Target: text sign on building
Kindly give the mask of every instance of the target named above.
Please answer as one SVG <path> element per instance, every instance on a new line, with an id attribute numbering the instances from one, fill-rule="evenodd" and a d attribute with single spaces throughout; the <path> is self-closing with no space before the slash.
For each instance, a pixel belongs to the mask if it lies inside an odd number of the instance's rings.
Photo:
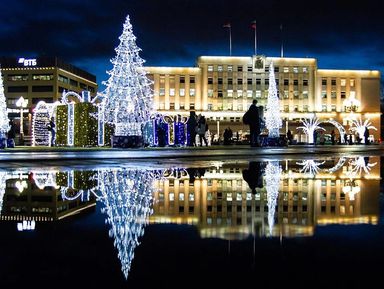
<path id="1" fill-rule="evenodd" d="M 37 64 L 37 60 L 35 59 L 29 59 L 23 58 L 19 58 L 18 61 L 19 64 L 24 64 L 22 65 L 26 67 L 31 66 L 36 66 Z"/>

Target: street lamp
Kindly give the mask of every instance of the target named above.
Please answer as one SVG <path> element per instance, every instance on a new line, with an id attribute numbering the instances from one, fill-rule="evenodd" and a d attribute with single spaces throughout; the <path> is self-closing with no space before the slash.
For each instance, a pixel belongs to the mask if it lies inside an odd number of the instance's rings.
<path id="1" fill-rule="evenodd" d="M 17 100 L 16 105 L 18 108 L 19 106 L 20 114 L 20 143 L 22 143 L 24 138 L 23 123 L 23 111 L 25 107 L 26 109 L 28 102 L 28 100 L 25 100 L 23 96 L 22 96 Z"/>

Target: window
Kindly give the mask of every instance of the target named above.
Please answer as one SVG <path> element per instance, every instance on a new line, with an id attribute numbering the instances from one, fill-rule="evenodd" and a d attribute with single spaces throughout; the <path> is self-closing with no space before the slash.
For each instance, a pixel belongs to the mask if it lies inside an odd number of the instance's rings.
<path id="1" fill-rule="evenodd" d="M 223 84 L 223 78 L 218 78 L 218 84 L 221 85 Z"/>
<path id="2" fill-rule="evenodd" d="M 67 83 L 69 83 L 69 79 L 66 77 L 59 74 L 58 77 L 58 81 L 65 83 L 69 84 Z"/>
<path id="3" fill-rule="evenodd" d="M 194 76 L 190 76 L 190 83 L 195 83 L 195 77 Z"/>
<path id="4" fill-rule="evenodd" d="M 232 78 L 228 78 L 228 85 L 232 85 L 233 83 L 233 82 Z"/>
<path id="5" fill-rule="evenodd" d="M 336 98 L 336 91 L 332 90 L 331 93 L 331 98 Z"/>
<path id="6" fill-rule="evenodd" d="M 180 83 L 185 83 L 185 77 L 184 76 L 180 76 Z M 161 81 L 160 82 L 161 84 Z"/>
<path id="7" fill-rule="evenodd" d="M 15 93 L 22 92 L 28 92 L 28 86 L 9 86 L 8 88 L 8 92 L 10 93 L 17 92 Z"/>
<path id="8" fill-rule="evenodd" d="M 193 110 L 195 109 L 195 104 L 194 103 L 190 103 L 190 109 Z"/>
<path id="9" fill-rule="evenodd" d="M 336 111 L 336 106 L 337 105 L 333 104 L 331 106 L 331 111 L 334 112 Z"/>
<path id="10" fill-rule="evenodd" d="M 252 79 L 250 78 L 247 79 L 247 84 L 250 85 L 252 85 Z"/>
<path id="11" fill-rule="evenodd" d="M 208 104 L 208 111 L 212 111 L 213 105 L 212 104 Z"/>
<path id="12" fill-rule="evenodd" d="M 346 79 L 341 79 L 340 82 L 341 87 L 342 86 L 346 86 Z"/>
<path id="13" fill-rule="evenodd" d="M 350 87 L 354 87 L 355 85 L 355 80 L 354 79 L 350 79 Z"/>
<path id="14" fill-rule="evenodd" d="M 237 69 L 238 72 L 242 72 L 243 71 L 243 67 L 242 66 L 238 66 Z"/>
<path id="15" fill-rule="evenodd" d="M 331 85 L 334 86 L 336 86 L 336 79 L 332 79 L 331 81 Z"/>
<path id="16" fill-rule="evenodd" d="M 46 81 L 53 80 L 53 74 L 41 74 L 37 75 L 38 74 L 32 76 L 33 81 L 34 80 L 41 80 Z"/>
<path id="17" fill-rule="evenodd" d="M 296 89 L 293 93 L 294 99 L 298 99 L 299 97 L 299 93 Z"/>
<path id="18" fill-rule="evenodd" d="M 261 91 L 260 90 L 256 90 L 255 98 L 256 97 L 257 98 L 261 98 Z"/>
<path id="19" fill-rule="evenodd" d="M 208 84 L 213 84 L 213 78 L 212 77 L 208 77 Z"/>
<path id="20" fill-rule="evenodd" d="M 160 88 L 159 90 L 159 94 L 160 96 L 164 96 L 165 94 L 165 88 Z"/>
<path id="21" fill-rule="evenodd" d="M 32 92 L 52 92 L 53 90 L 53 86 L 32 86 Z"/>
<path id="22" fill-rule="evenodd" d="M 289 71 L 289 67 L 284 67 L 283 71 L 284 73 L 288 73 Z"/>
<path id="23" fill-rule="evenodd" d="M 303 73 L 308 73 L 308 67 L 303 67 L 302 70 L 303 68 Z"/>
<path id="24" fill-rule="evenodd" d="M 248 72 L 252 72 L 252 66 L 247 66 L 247 70 Z"/>
<path id="25" fill-rule="evenodd" d="M 298 84 L 298 80 L 296 78 L 293 82 L 295 83 L 293 83 L 296 87 Z"/>
<path id="26" fill-rule="evenodd" d="M 181 96 L 185 96 L 185 89 L 183 88 L 182 87 L 179 91 L 179 95 Z"/>
<path id="27" fill-rule="evenodd" d="M 341 91 L 341 98 L 346 98 L 346 91 Z"/>
<path id="28" fill-rule="evenodd" d="M 269 84 L 269 79 L 265 79 L 265 85 L 268 86 Z"/>
<path id="29" fill-rule="evenodd" d="M 243 83 L 243 79 L 241 78 L 240 77 L 237 81 L 238 86 L 239 85 L 242 85 Z"/>
<path id="30" fill-rule="evenodd" d="M 284 98 L 287 99 L 289 98 L 289 91 L 288 90 L 284 90 Z"/>
<path id="31" fill-rule="evenodd" d="M 8 75 L 7 78 L 8 81 L 26 81 L 28 80 L 28 76 L 27 74 L 24 74 L 20 75 Z"/>
<path id="32" fill-rule="evenodd" d="M 303 105 L 303 112 L 308 112 L 308 105 Z"/>
<path id="33" fill-rule="evenodd" d="M 284 105 L 284 112 L 289 112 L 289 105 Z"/>
<path id="34" fill-rule="evenodd" d="M 223 97 L 223 93 L 220 89 L 218 92 L 218 97 L 221 98 Z"/>
<path id="35" fill-rule="evenodd" d="M 303 91 L 303 98 L 306 99 L 308 98 L 308 91 Z"/>
<path id="36" fill-rule="evenodd" d="M 233 70 L 233 66 L 232 65 L 228 65 L 227 68 L 228 72 L 232 72 Z"/>
<path id="37" fill-rule="evenodd" d="M 325 86 L 327 85 L 327 80 L 328 79 L 324 78 L 322 80 L 322 85 Z"/>
<path id="38" fill-rule="evenodd" d="M 247 90 L 247 97 L 251 98 L 253 95 L 253 91 L 251 90 Z"/>
<path id="39" fill-rule="evenodd" d="M 327 93 L 324 89 L 321 94 L 322 98 L 327 98 Z"/>
<path id="40" fill-rule="evenodd" d="M 195 89 L 193 88 L 192 87 L 189 91 L 190 96 L 195 96 Z"/>
<path id="41" fill-rule="evenodd" d="M 294 73 L 298 73 L 299 71 L 298 67 L 293 67 L 293 71 Z"/>
<path id="42" fill-rule="evenodd" d="M 70 79 L 70 85 L 73 86 L 77 87 L 78 86 L 78 82 L 76 80 Z"/>
<path id="43" fill-rule="evenodd" d="M 243 91 L 241 90 L 237 90 L 237 97 L 239 98 L 243 96 Z"/>
<path id="44" fill-rule="evenodd" d="M 328 105 L 324 104 L 322 106 L 322 111 L 325 112 L 327 111 L 327 106 Z"/>
<path id="45" fill-rule="evenodd" d="M 207 70 L 210 72 L 214 71 L 213 70 L 213 65 L 208 65 Z"/>
<path id="46" fill-rule="evenodd" d="M 208 97 L 213 97 L 213 89 L 208 89 Z"/>
<path id="47" fill-rule="evenodd" d="M 217 70 L 219 71 L 217 72 L 222 72 L 223 70 L 223 66 L 222 65 L 218 65 Z"/>
<path id="48" fill-rule="evenodd" d="M 175 89 L 174 88 L 170 88 L 169 92 L 170 96 L 175 96 Z"/>
<path id="49" fill-rule="evenodd" d="M 174 110 L 175 108 L 175 103 L 170 103 L 170 110 Z"/>
<path id="50" fill-rule="evenodd" d="M 284 85 L 287 86 L 289 85 L 289 80 L 288 79 L 284 79 Z"/>
<path id="51" fill-rule="evenodd" d="M 233 90 L 228 90 L 227 93 L 228 98 L 229 97 L 233 97 Z"/>
<path id="52" fill-rule="evenodd" d="M 185 110 L 185 104 L 184 103 L 180 103 L 180 110 Z"/>
<path id="53" fill-rule="evenodd" d="M 308 86 L 308 81 L 309 80 L 305 79 L 303 81 L 303 86 Z"/>

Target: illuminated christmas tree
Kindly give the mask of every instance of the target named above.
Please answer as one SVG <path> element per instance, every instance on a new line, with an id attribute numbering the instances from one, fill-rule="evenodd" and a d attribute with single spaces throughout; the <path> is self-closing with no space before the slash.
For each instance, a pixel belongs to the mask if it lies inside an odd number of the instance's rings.
<path id="1" fill-rule="evenodd" d="M 4 139 L 6 137 L 6 133 L 8 132 L 10 128 L 8 115 L 6 105 L 6 100 L 4 92 L 3 81 L 1 71 L 0 69 L 0 139 Z"/>
<path id="2" fill-rule="evenodd" d="M 116 55 L 111 61 L 113 65 L 113 69 L 107 72 L 110 76 L 108 80 L 103 83 L 107 88 L 101 93 L 105 100 L 105 121 L 115 125 L 115 135 L 122 136 L 141 136 L 143 127 L 150 117 L 152 113 L 153 95 L 151 88 L 151 81 L 147 78 L 146 73 L 143 67 L 144 60 L 139 55 L 140 48 L 136 44 L 136 38 L 133 33 L 129 16 L 127 16 L 123 28 L 123 34 L 119 37 L 120 43 L 116 49 L 115 47 Z"/>
<path id="3" fill-rule="evenodd" d="M 279 130 L 282 126 L 282 120 L 280 114 L 280 110 L 279 99 L 277 93 L 273 62 L 271 62 L 269 69 L 269 83 L 268 96 L 266 108 L 266 126 L 268 130 L 268 136 L 271 138 L 279 138 Z"/>

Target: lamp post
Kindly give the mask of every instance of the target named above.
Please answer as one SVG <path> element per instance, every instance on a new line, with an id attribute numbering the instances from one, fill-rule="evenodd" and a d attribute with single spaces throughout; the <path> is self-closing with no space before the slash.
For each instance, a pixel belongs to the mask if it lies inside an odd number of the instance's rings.
<path id="1" fill-rule="evenodd" d="M 17 100 L 16 105 L 18 108 L 19 106 L 20 114 L 20 143 L 23 144 L 24 137 L 23 124 L 23 116 L 24 108 L 26 108 L 28 103 L 28 100 L 25 100 L 23 96 L 22 96 Z"/>

